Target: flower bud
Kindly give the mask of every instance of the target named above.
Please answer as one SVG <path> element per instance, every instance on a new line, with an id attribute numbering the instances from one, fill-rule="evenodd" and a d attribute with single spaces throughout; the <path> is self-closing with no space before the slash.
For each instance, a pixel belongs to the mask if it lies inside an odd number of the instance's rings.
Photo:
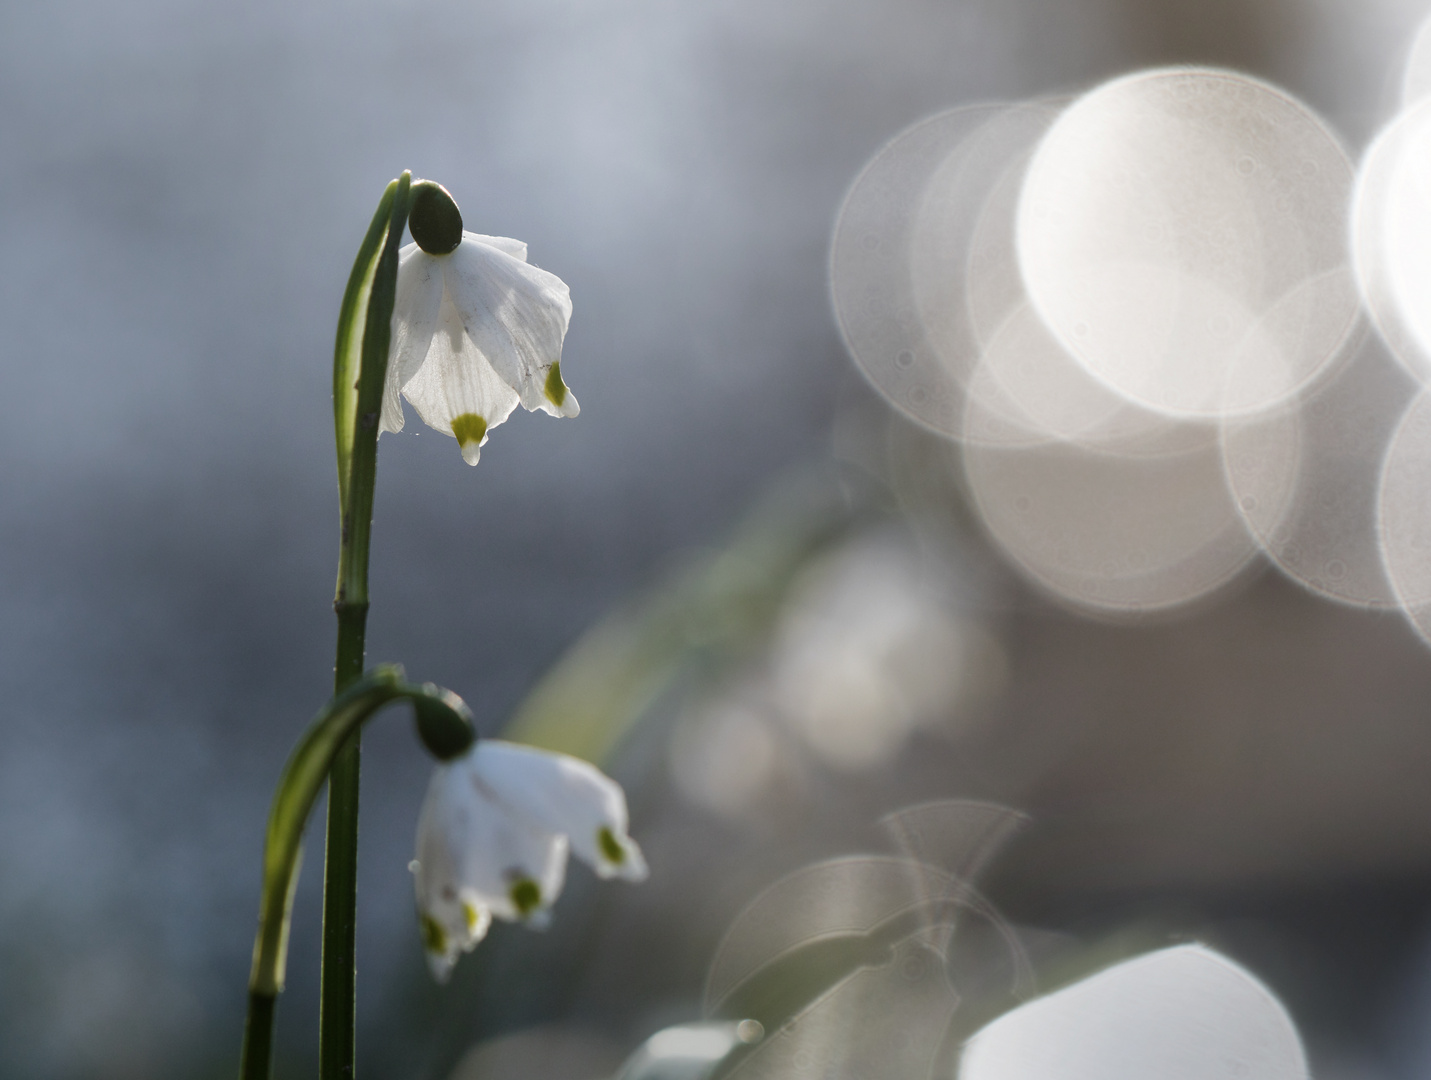
<path id="1" fill-rule="evenodd" d="M 423 689 L 429 693 L 412 698 L 418 734 L 426 748 L 440 761 L 449 761 L 466 753 L 477 740 L 470 711 L 459 696 L 427 683 Z"/>
<path id="2" fill-rule="evenodd" d="M 459 209 L 448 191 L 441 185 L 429 180 L 421 180 L 412 184 L 408 226 L 413 239 L 422 251 L 432 255 L 446 255 L 457 249 L 462 240 L 463 224 Z"/>

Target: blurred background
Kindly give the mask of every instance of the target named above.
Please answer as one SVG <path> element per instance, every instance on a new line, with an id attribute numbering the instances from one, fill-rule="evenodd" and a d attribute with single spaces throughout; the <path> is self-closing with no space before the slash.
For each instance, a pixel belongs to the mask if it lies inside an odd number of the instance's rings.
<path id="1" fill-rule="evenodd" d="M 601 886 L 577 869 L 545 934 L 503 925 L 438 989 L 423 966 L 407 866 L 429 765 L 402 717 L 380 720 L 366 737 L 359 929 L 359 1066 L 369 1078 L 604 1077 L 654 1030 L 701 1017 L 708 970 L 725 930 L 760 891 L 815 859 L 888 850 L 880 818 L 926 799 L 975 799 L 1021 813 L 981 883 L 1031 953 L 1199 938 L 1239 959 L 1278 991 L 1303 1031 L 1318 1077 L 1396 1080 L 1431 1074 L 1431 653 L 1392 603 L 1329 603 L 1249 549 L 1197 603 L 1156 612 L 1090 610 L 1018 573 L 981 521 L 956 445 L 889 406 L 853 364 L 832 311 L 828 265 L 837 211 L 864 163 L 908 124 L 960 104 L 1073 94 L 1140 66 L 1189 62 L 1235 67 L 1281 85 L 1321 114 L 1353 160 L 1396 109 L 1403 61 L 1425 6 L 1412 0 L 858 0 L 670 5 L 642 0 L 313 3 L 56 0 L 0 6 L 0 308 L 7 392 L 0 469 L 0 1075 L 29 1078 L 222 1077 L 236 1068 L 267 803 L 288 749 L 330 691 L 337 522 L 329 390 L 333 327 L 350 264 L 384 184 L 404 167 L 448 185 L 472 230 L 526 239 L 533 261 L 570 284 L 575 309 L 562 369 L 583 407 L 577 422 L 514 415 L 469 469 L 452 441 L 417 426 L 381 442 L 368 655 L 461 692 L 484 728 L 589 755 L 624 783 L 653 875 L 642 887 Z M 279 1012 L 278 1076 L 315 1071 L 320 842 L 315 836 L 296 902 L 289 984 Z"/>

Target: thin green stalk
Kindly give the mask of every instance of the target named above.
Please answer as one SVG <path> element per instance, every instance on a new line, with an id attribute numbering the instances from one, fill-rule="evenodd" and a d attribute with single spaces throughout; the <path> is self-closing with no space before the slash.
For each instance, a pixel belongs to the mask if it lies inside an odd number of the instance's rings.
<path id="1" fill-rule="evenodd" d="M 360 747 L 360 732 L 355 731 L 338 750 L 329 774 L 320 995 L 319 1077 L 349 1080 L 354 1075 L 356 1007 L 356 963 L 355 948 Z M 338 609 L 339 626 L 335 689 L 342 690 L 362 672 L 367 604 Z"/>
<path id="2" fill-rule="evenodd" d="M 269 1080 L 272 1055 L 272 1034 L 276 995 L 251 989 L 249 993 L 249 1001 L 240 1066 L 240 1080 Z"/>
<path id="3" fill-rule="evenodd" d="M 434 687 L 393 689 L 401 680 L 400 669 L 383 669 L 363 680 L 369 549 L 376 462 L 376 444 L 396 288 L 398 250 L 409 212 L 410 172 L 389 183 L 361 246 L 343 298 L 335 349 L 333 394 L 341 521 L 338 581 L 334 605 L 339 625 L 335 669 L 335 696 L 304 737 L 280 780 L 266 838 L 264 882 L 240 1072 L 241 1080 L 266 1080 L 270 1076 L 274 1010 L 283 983 L 292 896 L 296 886 L 302 827 L 325 778 L 330 787 L 325 883 L 320 1021 L 320 1076 L 334 1080 L 351 1080 L 354 1071 L 356 862 L 360 723 L 381 703 L 395 696 L 409 697 L 417 707 L 420 732 L 438 758 L 465 740 L 440 731 L 455 715 L 470 739 L 470 720 Z"/>
<path id="4" fill-rule="evenodd" d="M 418 686 L 406 682 L 401 667 L 387 665 L 378 667 L 329 700 L 306 731 L 285 765 L 270 811 L 265 839 L 260 909 L 249 984 L 250 995 L 240 1072 L 241 1080 L 266 1080 L 270 1071 L 274 1007 L 285 978 L 291 909 L 300 867 L 302 838 L 311 811 L 335 761 L 352 736 L 385 705 L 401 698 L 413 703 L 420 737 L 431 753 L 442 761 L 466 751 L 474 737 L 470 713 L 458 697 L 429 684 Z"/>
<path id="5" fill-rule="evenodd" d="M 334 364 L 334 401 L 341 512 L 339 569 L 334 605 L 338 623 L 334 692 L 340 692 L 361 676 L 365 651 L 369 550 L 376 466 L 376 446 L 395 292 L 398 252 L 408 213 L 410 174 L 406 172 L 387 189 L 352 272 L 341 315 Z M 354 1075 L 356 1007 L 355 943 L 360 745 L 356 730 L 339 750 L 329 775 L 320 1009 L 319 1080 L 351 1080 Z M 355 334 L 359 311 L 364 314 L 361 336 Z M 372 259 L 380 241 L 381 256 Z"/>

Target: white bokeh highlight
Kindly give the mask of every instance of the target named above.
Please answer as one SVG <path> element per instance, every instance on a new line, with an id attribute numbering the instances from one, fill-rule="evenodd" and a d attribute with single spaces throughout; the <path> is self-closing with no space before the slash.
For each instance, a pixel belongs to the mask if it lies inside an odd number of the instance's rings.
<path id="1" fill-rule="evenodd" d="M 954 361 L 957 340 L 945 340 L 937 330 L 955 311 L 967 318 L 975 346 L 964 351 L 966 410 L 962 440 L 1007 445 L 1036 445 L 1053 439 L 1095 445 L 1147 431 L 1165 420 L 1133 404 L 1097 379 L 1059 344 L 1030 304 L 1018 260 L 1016 240 L 1017 213 L 1025 170 L 1036 143 L 1029 140 L 1036 131 L 1040 136 L 1058 114 L 1048 105 L 1036 114 L 1038 125 L 1025 122 L 1017 156 L 990 188 L 978 211 L 962 262 L 965 275 L 960 289 L 931 287 L 949 279 L 924 252 L 940 250 L 947 265 L 959 261 L 950 252 L 955 246 L 946 223 L 958 217 L 944 202 L 956 187 L 938 175 L 930 182 L 915 244 L 913 269 L 916 286 L 940 297 L 963 296 L 964 305 L 948 304 L 943 312 L 933 304 L 920 307 L 932 337 L 949 363 Z"/>
<path id="2" fill-rule="evenodd" d="M 1382 470 L 1379 494 L 1379 533 L 1385 568 L 1403 612 L 1422 639 L 1431 645 L 1431 397 L 1424 389 L 1407 411 L 1392 440 Z"/>
<path id="3" fill-rule="evenodd" d="M 1402 113 L 1377 136 L 1364 156 L 1357 181 L 1352 226 L 1352 246 L 1358 283 L 1376 326 L 1397 357 L 1422 381 L 1431 379 L 1431 266 L 1431 99 L 1426 99 Z"/>
<path id="4" fill-rule="evenodd" d="M 1267 414 L 1246 422 L 1226 424 L 1223 434 L 1224 460 L 1237 507 L 1266 554 L 1283 573 L 1325 599 L 1368 608 L 1395 606 L 1396 597 L 1383 569 L 1376 524 L 1377 491 L 1385 450 L 1415 390 L 1415 383 L 1375 336 L 1365 335 L 1348 366 L 1296 407 Z"/>
<path id="5" fill-rule="evenodd" d="M 956 109 L 936 115 L 901 132 L 875 155 L 854 181 L 839 211 L 832 241 L 830 261 L 831 294 L 837 322 L 847 348 L 860 370 L 889 403 L 935 432 L 958 437 L 965 409 L 961 379 L 928 337 L 921 317 L 910 266 L 911 246 L 927 184 L 939 167 L 985 124 L 1005 112 L 1005 106 L 983 105 Z M 958 333 L 959 325 L 954 323 L 947 332 Z"/>
<path id="6" fill-rule="evenodd" d="M 958 1080 L 1307 1080 L 1306 1056 L 1293 1021 L 1279 1000 L 1248 971 L 1210 949 L 1195 944 L 1166 949 L 1118 964 L 1073 985 L 1012 1010 L 979 1031 L 964 1049 Z"/>
<path id="7" fill-rule="evenodd" d="M 971 445 L 964 450 L 964 469 L 973 502 L 990 535 L 1013 565 L 1052 596 L 1092 614 L 1138 617 L 1187 605 L 1235 582 L 1259 552 L 1243 524 L 1225 483 L 1216 431 L 1193 424 L 1158 436 L 1118 448 L 1121 452 L 1063 444 L 1016 448 Z"/>
<path id="8" fill-rule="evenodd" d="M 1400 103 L 1403 108 L 1409 108 L 1431 94 L 1431 16 L 1421 22 L 1409 45 L 1401 75 L 1400 88 Z"/>
<path id="9" fill-rule="evenodd" d="M 1185 611 L 1248 577 L 1263 559 L 1321 598 L 1374 610 L 1401 605 L 1431 642 L 1431 571 L 1424 575 L 1408 475 L 1416 470 L 1413 422 L 1390 457 L 1386 450 L 1420 384 L 1431 380 L 1431 94 L 1431 30 L 1423 29 L 1410 49 L 1403 77 L 1404 108 L 1354 167 L 1329 127 L 1307 107 L 1271 84 L 1232 71 L 1187 67 L 1140 71 L 1110 80 L 1073 99 L 952 109 L 906 129 L 876 155 L 851 188 L 836 227 L 831 256 L 832 292 L 845 344 L 878 391 L 905 414 L 959 445 L 949 459 L 987 533 L 1012 568 L 1042 591 L 1088 615 L 1119 618 Z"/>
<path id="10" fill-rule="evenodd" d="M 936 115 L 901 132 L 868 163 L 852 185 L 838 215 L 831 249 L 830 278 L 836 317 L 849 352 L 877 390 L 894 406 L 941 435 L 962 438 L 966 389 L 981 354 L 980 332 L 971 305 L 971 289 L 995 279 L 981 267 L 971 266 L 971 247 L 985 201 L 1017 162 L 1021 163 L 1059 112 L 1051 103 L 966 106 Z M 1010 257 L 1002 280 L 1014 282 L 1015 306 L 1020 286 Z"/>
<path id="11" fill-rule="evenodd" d="M 1102 85 L 1072 104 L 1046 134 L 1027 169 L 1018 210 L 1018 255 L 1029 297 L 1057 340 L 1098 378 L 1131 400 L 1173 416 L 1211 418 L 1271 407 L 1306 386 L 1330 363 L 1356 322 L 1357 298 L 1345 255 L 1345 211 L 1353 174 L 1342 150 L 1321 121 L 1290 97 L 1258 80 L 1226 71 L 1179 68 L 1136 73 Z"/>

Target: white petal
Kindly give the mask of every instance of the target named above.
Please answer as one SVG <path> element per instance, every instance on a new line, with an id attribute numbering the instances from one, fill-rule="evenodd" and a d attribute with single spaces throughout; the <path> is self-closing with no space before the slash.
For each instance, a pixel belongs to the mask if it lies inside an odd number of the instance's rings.
<path id="1" fill-rule="evenodd" d="M 437 918 L 445 928 L 456 927 L 455 935 L 464 948 L 470 948 L 480 936 L 462 937 L 461 927 L 474 921 L 464 902 L 497 917 L 512 920 L 538 920 L 557 898 L 563 885 L 567 848 L 566 838 L 542 829 L 493 800 L 470 766 L 470 756 L 435 769 L 418 827 L 417 886 L 419 910 Z"/>
<path id="2" fill-rule="evenodd" d="M 417 372 L 427 354 L 436 327 L 443 290 L 441 270 L 435 257 L 422 252 L 415 244 L 409 244 L 400 252 L 391 329 L 391 340 L 379 431 L 401 431 L 404 421 L 399 392 Z"/>
<path id="3" fill-rule="evenodd" d="M 454 833 L 454 827 L 462 822 L 459 816 L 456 820 L 446 800 L 446 785 L 435 773 L 420 817 L 417 840 L 417 857 L 409 866 L 414 875 L 415 898 L 425 950 L 432 973 L 439 982 L 445 982 L 460 954 L 473 948 L 485 936 L 492 915 L 473 890 L 464 888 L 460 878 L 462 856 L 459 839 Z"/>
<path id="4" fill-rule="evenodd" d="M 429 845 L 427 863 L 415 859 L 409 866 L 415 877 L 415 890 L 423 940 L 430 969 L 437 982 L 446 982 L 460 954 L 471 950 L 485 937 L 491 922 L 491 912 L 473 891 L 458 889 L 441 870 L 445 865 L 442 854 Z"/>
<path id="5" fill-rule="evenodd" d="M 627 834 L 628 818 L 625 796 L 620 786 L 592 765 L 576 758 L 497 740 L 481 740 L 470 755 L 474 769 L 495 799 L 531 819 L 545 829 L 569 836 L 572 852 L 604 878 L 617 877 L 636 882 L 647 877 L 647 866 L 638 846 Z"/>
<path id="6" fill-rule="evenodd" d="M 527 262 L 527 244 L 522 241 L 504 237 L 491 236 L 463 231 L 463 241 L 481 243 L 494 248 L 522 261 Z"/>
<path id="7" fill-rule="evenodd" d="M 555 416 L 576 416 L 580 407 L 562 382 L 559 367 L 562 345 L 572 310 L 568 287 L 559 278 L 482 242 L 463 242 L 442 264 L 448 293 L 461 316 L 468 335 L 502 378 L 517 391 L 524 409 L 541 410 Z"/>
<path id="8" fill-rule="evenodd" d="M 427 424 L 437 430 L 458 437 L 465 460 L 474 465 L 490 430 L 506 420 L 518 403 L 518 395 L 493 369 L 465 332 L 461 318 L 449 295 L 444 293 L 440 303 L 436 327 L 424 362 L 403 388 L 404 395 Z"/>

